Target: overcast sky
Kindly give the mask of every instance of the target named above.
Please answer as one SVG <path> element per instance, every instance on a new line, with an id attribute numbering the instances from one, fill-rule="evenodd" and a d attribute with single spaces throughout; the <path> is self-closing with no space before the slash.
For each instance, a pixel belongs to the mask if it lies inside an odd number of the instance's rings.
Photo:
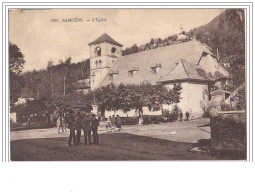
<path id="1" fill-rule="evenodd" d="M 113 9 L 87 9 L 73 10 L 69 9 L 63 10 L 60 9 L 56 10 L 25 10 L 27 11 L 13 10 L 9 12 L 9 40 L 20 48 L 25 57 L 26 63 L 23 71 L 46 68 L 47 62 L 51 59 L 55 65 L 59 59 L 65 59 L 70 56 L 73 62 L 77 62 L 89 58 L 89 48 L 88 43 L 96 39 L 105 32 L 118 42 L 123 44 L 123 49 L 131 46 L 135 43 L 139 45 L 149 42 L 151 38 L 163 38 L 178 33 L 182 24 L 185 31 L 208 23 L 223 11 L 218 9 L 165 9 Z M 82 18 L 83 22 L 62 22 L 62 19 L 75 18 Z M 96 17 L 101 18 L 105 18 L 107 22 L 99 22 L 85 21 Z M 59 19 L 59 22 L 51 22 L 51 19 Z"/>

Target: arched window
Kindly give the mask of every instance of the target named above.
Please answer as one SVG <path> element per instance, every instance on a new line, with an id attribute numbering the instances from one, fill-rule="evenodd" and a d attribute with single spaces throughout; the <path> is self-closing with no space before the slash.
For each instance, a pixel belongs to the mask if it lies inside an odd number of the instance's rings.
<path id="1" fill-rule="evenodd" d="M 95 48 L 95 52 L 94 50 L 96 56 L 101 56 L 101 48 L 99 46 Z"/>
<path id="2" fill-rule="evenodd" d="M 98 61 L 95 62 L 96 68 L 98 68 Z"/>
<path id="3" fill-rule="evenodd" d="M 116 48 L 114 46 L 111 51 L 113 54 L 116 52 Z"/>

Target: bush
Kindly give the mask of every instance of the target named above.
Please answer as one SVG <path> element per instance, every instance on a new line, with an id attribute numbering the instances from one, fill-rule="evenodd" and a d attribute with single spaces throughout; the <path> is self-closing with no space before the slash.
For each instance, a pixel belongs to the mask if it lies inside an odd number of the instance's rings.
<path id="1" fill-rule="evenodd" d="M 229 104 L 225 104 L 221 105 L 221 110 L 224 111 L 235 111 L 238 109 L 236 107 Z"/>
<path id="2" fill-rule="evenodd" d="M 179 111 L 180 111 L 177 105 L 171 110 L 170 114 L 169 112 L 169 117 L 168 121 L 171 122 L 178 120 L 179 115 Z"/>
<path id="3" fill-rule="evenodd" d="M 138 124 L 139 120 L 139 117 L 121 117 L 122 123 L 122 125 L 134 125 Z"/>
<path id="4" fill-rule="evenodd" d="M 159 115 L 160 116 L 143 116 L 143 124 L 153 124 L 151 123 L 155 124 L 158 124 L 162 122 L 164 122 L 164 117 Z"/>
<path id="5" fill-rule="evenodd" d="M 11 129 L 19 130 L 24 129 L 32 129 L 45 128 L 49 128 L 57 126 L 54 124 L 56 123 L 49 123 L 45 121 L 39 121 L 35 122 L 30 122 L 29 126 L 27 122 L 20 122 L 11 124 Z"/>

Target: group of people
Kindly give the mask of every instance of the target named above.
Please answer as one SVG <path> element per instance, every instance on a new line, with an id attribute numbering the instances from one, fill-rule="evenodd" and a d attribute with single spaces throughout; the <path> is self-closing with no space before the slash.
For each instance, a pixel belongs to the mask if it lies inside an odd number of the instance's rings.
<path id="1" fill-rule="evenodd" d="M 121 129 L 121 119 L 119 115 L 116 116 L 116 118 L 113 114 L 112 117 L 110 115 L 107 120 L 107 125 L 109 129 L 114 129 L 115 127 L 119 129 Z"/>
<path id="2" fill-rule="evenodd" d="M 72 146 L 72 141 L 75 146 L 82 144 L 81 143 L 81 131 L 85 132 L 84 133 L 84 143 L 85 145 L 90 144 L 88 145 L 95 144 L 99 144 L 98 129 L 99 125 L 100 117 L 97 118 L 95 114 L 91 114 L 86 112 L 85 110 L 79 109 L 75 109 L 69 108 L 62 119 L 62 127 L 64 122 L 69 129 L 70 129 L 70 133 L 68 141 L 69 146 Z M 91 131 L 93 134 L 93 141 L 92 143 L 91 136 Z"/>
<path id="3" fill-rule="evenodd" d="M 58 133 L 61 133 L 61 128 L 63 133 L 66 132 L 67 132 L 66 127 L 67 125 L 64 117 L 63 116 L 59 116 L 57 120 L 57 124 L 56 124 L 58 129 Z"/>
<path id="4" fill-rule="evenodd" d="M 190 111 L 186 111 L 185 113 L 186 119 L 186 121 L 189 121 L 191 117 L 191 109 Z M 179 120 L 182 121 L 183 121 L 183 114 L 181 110 L 179 112 Z"/>

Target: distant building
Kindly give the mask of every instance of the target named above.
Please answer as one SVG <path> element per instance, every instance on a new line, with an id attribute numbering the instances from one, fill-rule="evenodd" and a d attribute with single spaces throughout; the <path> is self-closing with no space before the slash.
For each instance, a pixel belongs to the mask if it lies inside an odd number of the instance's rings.
<path id="1" fill-rule="evenodd" d="M 186 34 L 182 27 L 180 29 L 180 34 L 179 32 L 178 39 L 176 40 L 182 41 L 186 40 L 190 40 L 190 37 L 187 35 Z"/>
<path id="2" fill-rule="evenodd" d="M 15 105 L 19 105 L 27 103 L 27 101 L 31 101 L 35 99 L 33 98 L 18 98 L 18 101 L 13 104 Z"/>
<path id="3" fill-rule="evenodd" d="M 78 92 L 80 92 L 84 94 L 88 93 L 90 89 L 91 85 L 90 87 L 90 79 L 82 79 L 84 80 L 79 80 L 73 83 L 72 85 L 72 89 Z"/>

